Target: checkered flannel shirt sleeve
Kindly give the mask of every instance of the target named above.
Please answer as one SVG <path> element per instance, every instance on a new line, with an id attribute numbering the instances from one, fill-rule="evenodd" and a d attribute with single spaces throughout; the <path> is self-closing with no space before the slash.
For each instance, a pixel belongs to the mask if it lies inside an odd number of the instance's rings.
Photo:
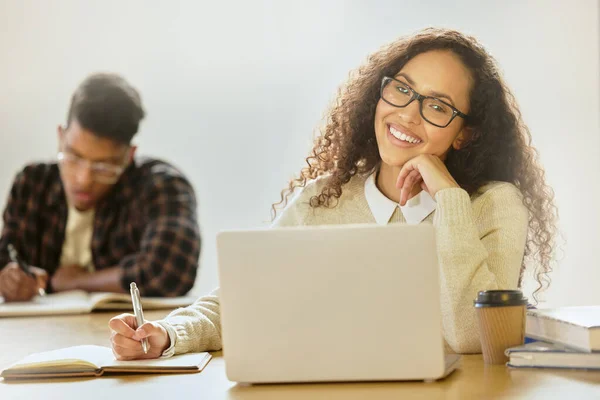
<path id="1" fill-rule="evenodd" d="M 193 286 L 197 272 L 201 243 L 196 214 L 196 201 L 193 189 L 189 183 L 183 176 L 164 172 L 154 175 L 141 197 L 141 203 L 146 224 L 142 235 L 140 252 L 124 257 L 119 264 L 122 269 L 122 287 L 128 291 L 130 282 L 136 282 L 142 295 L 162 297 L 177 296 L 187 293 Z"/>
<path id="2" fill-rule="evenodd" d="M 7 200 L 3 216 L 3 223 L 2 232 L 0 238 L 0 269 L 4 268 L 10 261 L 8 253 L 8 244 L 12 243 L 21 254 L 24 251 L 20 243 L 17 243 L 17 234 L 20 230 L 33 229 L 27 225 L 24 216 L 26 212 L 27 202 L 27 194 L 33 192 L 36 185 L 42 183 L 27 179 L 26 170 L 17 174 Z"/>

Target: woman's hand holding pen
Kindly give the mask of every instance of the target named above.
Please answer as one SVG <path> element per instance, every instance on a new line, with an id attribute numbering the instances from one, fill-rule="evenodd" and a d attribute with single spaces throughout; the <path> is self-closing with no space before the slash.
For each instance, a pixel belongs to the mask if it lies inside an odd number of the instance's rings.
<path id="1" fill-rule="evenodd" d="M 29 266 L 29 270 L 32 272 L 33 276 L 27 274 L 14 262 L 9 262 L 0 272 L 0 294 L 6 302 L 19 301 L 28 301 L 38 294 L 40 289 L 46 289 L 48 280 L 48 275 L 46 271 L 40 268 Z"/>
<path id="2" fill-rule="evenodd" d="M 112 331 L 111 338 L 111 343 L 113 352 L 117 360 L 147 359 L 160 357 L 165 350 L 170 346 L 170 340 L 167 332 L 160 324 L 153 322 L 147 322 L 136 329 L 132 328 L 137 325 L 135 316 L 131 314 L 123 314 L 113 318 L 109 322 L 109 326 Z M 145 337 L 148 341 L 149 348 L 147 354 L 144 354 L 141 343 Z"/>

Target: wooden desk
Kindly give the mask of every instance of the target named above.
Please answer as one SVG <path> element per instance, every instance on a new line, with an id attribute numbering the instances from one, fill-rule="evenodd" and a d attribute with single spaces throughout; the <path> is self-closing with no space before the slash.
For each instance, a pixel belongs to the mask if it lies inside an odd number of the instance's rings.
<path id="1" fill-rule="evenodd" d="M 523 370 L 510 370 L 503 366 L 487 366 L 483 364 L 481 356 L 466 356 L 460 369 L 444 380 L 438 382 L 305 384 L 241 386 L 228 381 L 225 375 L 223 358 L 218 353 L 201 374 L 181 375 L 108 375 L 100 378 L 48 380 L 25 383 L 12 383 L 0 382 L 0 399 L 5 400 L 27 399 L 106 400 L 134 399 L 138 400 L 165 399 L 284 399 L 288 400 L 299 399 L 395 399 L 408 398 L 412 399 L 523 398 L 537 398 L 600 399 L 600 372 L 590 372 Z M 109 346 L 109 331 L 107 324 L 113 313 L 96 313 L 90 315 L 55 317 L 0 319 L 0 370 L 31 353 L 80 344 L 92 344 Z M 163 312 L 147 312 L 147 319 L 161 319 Z"/>

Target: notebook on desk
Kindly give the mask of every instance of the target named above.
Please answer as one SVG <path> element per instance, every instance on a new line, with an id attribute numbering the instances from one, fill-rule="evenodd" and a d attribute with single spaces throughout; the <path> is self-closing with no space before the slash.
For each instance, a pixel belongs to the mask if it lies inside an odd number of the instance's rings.
<path id="1" fill-rule="evenodd" d="M 548 342 L 553 342 L 577 349 L 581 351 L 590 352 L 595 351 L 600 353 L 600 306 L 595 306 L 564 307 L 552 309 L 536 309 L 527 311 L 526 326 L 526 335 L 532 338 Z"/>
<path id="2" fill-rule="evenodd" d="M 596 370 L 600 371 L 600 351 L 592 352 L 579 351 L 569 347 L 554 343 L 548 343 L 540 341 L 536 341 L 523 345 L 507 349 L 505 353 L 509 358 L 508 366 L 515 368 L 542 368 L 565 369 L 583 369 Z"/>
<path id="3" fill-rule="evenodd" d="M 209 353 L 194 353 L 179 355 L 171 358 L 127 361 L 116 361 L 110 348 L 101 346 L 85 345 L 77 346 L 33 354 L 3 370 L 0 376 L 7 380 L 20 379 L 33 379 L 63 377 L 96 377 L 108 373 L 194 373 L 202 371 L 212 357 Z"/>
<path id="4" fill-rule="evenodd" d="M 413 226 L 393 224 L 387 226 L 353 225 L 221 232 L 217 238 L 222 334 L 226 370 L 229 380 L 246 383 L 431 380 L 443 378 L 458 366 L 459 355 L 445 355 L 441 323 L 440 285 L 434 229 L 430 224 Z"/>
<path id="5" fill-rule="evenodd" d="M 89 313 L 95 310 L 132 310 L 131 298 L 130 294 L 114 293 L 92 293 L 76 290 L 34 297 L 30 302 L 0 302 L 0 317 L 36 316 L 51 315 L 82 314 Z M 195 298 L 190 296 L 183 297 L 164 298 L 152 297 L 142 297 L 142 305 L 144 310 L 163 309 L 172 309 L 189 305 L 194 302 Z"/>

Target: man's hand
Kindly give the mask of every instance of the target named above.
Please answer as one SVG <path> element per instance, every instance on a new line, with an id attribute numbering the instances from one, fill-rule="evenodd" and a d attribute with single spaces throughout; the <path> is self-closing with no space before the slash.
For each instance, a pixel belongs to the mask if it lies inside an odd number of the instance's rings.
<path id="1" fill-rule="evenodd" d="M 70 290 L 80 289 L 81 281 L 90 273 L 82 267 L 75 265 L 61 266 L 52 276 L 51 281 L 52 289 L 57 292 L 65 291 Z"/>
<path id="2" fill-rule="evenodd" d="M 11 262 L 4 267 L 0 272 L 0 294 L 6 302 L 19 301 L 28 301 L 38 294 L 40 288 L 45 290 L 48 282 L 48 275 L 46 271 L 40 268 L 34 267 L 29 267 L 36 277 L 32 277 L 27 274 L 15 263 Z"/>

